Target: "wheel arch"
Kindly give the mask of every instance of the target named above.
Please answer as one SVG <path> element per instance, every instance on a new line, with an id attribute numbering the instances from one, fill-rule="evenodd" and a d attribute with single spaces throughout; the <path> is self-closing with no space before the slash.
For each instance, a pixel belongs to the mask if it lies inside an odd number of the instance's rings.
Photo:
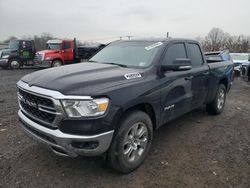
<path id="1" fill-rule="evenodd" d="M 222 84 L 226 87 L 226 89 L 227 91 L 229 86 L 228 79 L 227 78 L 223 78 L 219 81 L 219 85 Z"/>
<path id="2" fill-rule="evenodd" d="M 23 62 L 19 56 L 10 56 L 8 59 L 8 67 L 10 67 L 10 62 L 15 59 L 19 61 L 21 67 L 22 65 L 23 67 Z"/>
<path id="3" fill-rule="evenodd" d="M 52 61 L 53 64 L 55 60 L 56 62 L 57 60 L 63 63 L 61 64 L 64 64 L 64 61 L 60 58 L 54 58 Z"/>
<path id="4" fill-rule="evenodd" d="M 154 131 L 158 126 L 156 113 L 152 105 L 148 103 L 140 103 L 135 105 L 134 105 L 127 108 L 119 111 L 116 116 L 114 122 L 113 120 L 114 125 L 116 125 L 115 129 L 119 127 L 120 126 L 117 126 L 127 114 L 133 111 L 137 111 L 136 110 L 144 112 L 149 116 L 152 122 Z"/>

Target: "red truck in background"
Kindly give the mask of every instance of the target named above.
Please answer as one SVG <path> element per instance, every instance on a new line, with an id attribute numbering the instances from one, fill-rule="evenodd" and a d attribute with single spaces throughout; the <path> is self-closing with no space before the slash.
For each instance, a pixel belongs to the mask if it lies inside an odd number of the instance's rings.
<path id="1" fill-rule="evenodd" d="M 42 51 L 37 52 L 34 60 L 36 64 L 40 67 L 56 67 L 67 64 L 78 63 L 82 61 L 87 60 L 104 47 L 105 47 L 104 43 L 94 47 L 93 46 L 85 47 L 87 46 L 81 47 L 82 46 L 78 47 L 77 48 L 76 39 L 73 40 L 48 40 L 46 44 L 47 45 L 47 49 Z"/>

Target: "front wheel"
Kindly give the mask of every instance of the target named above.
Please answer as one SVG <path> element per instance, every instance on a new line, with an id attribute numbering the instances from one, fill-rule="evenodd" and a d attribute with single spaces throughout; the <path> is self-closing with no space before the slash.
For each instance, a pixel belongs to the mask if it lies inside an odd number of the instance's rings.
<path id="1" fill-rule="evenodd" d="M 217 93 L 215 99 L 209 104 L 207 104 L 207 111 L 212 114 L 219 114 L 223 111 L 226 99 L 226 88 L 224 84 L 220 84 L 217 90 Z"/>
<path id="2" fill-rule="evenodd" d="M 153 135 L 153 127 L 152 122 L 149 116 L 145 112 L 139 111 L 133 111 L 126 115 L 121 122 L 120 126 L 116 133 L 114 137 L 107 155 L 107 159 L 110 166 L 118 171 L 122 173 L 128 173 L 134 170 L 140 166 L 144 160 L 149 150 L 152 141 Z"/>
<path id="3" fill-rule="evenodd" d="M 52 67 L 57 67 L 62 66 L 62 62 L 59 60 L 55 60 L 54 62 L 53 60 Z"/>
<path id="4" fill-rule="evenodd" d="M 21 66 L 20 60 L 18 59 L 10 59 L 8 63 L 10 69 L 19 69 Z"/>

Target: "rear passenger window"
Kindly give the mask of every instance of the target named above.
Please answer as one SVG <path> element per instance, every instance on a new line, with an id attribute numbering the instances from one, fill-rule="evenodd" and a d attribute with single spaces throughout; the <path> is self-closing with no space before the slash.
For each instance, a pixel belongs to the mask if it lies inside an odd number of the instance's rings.
<path id="1" fill-rule="evenodd" d="M 164 58 L 164 60 L 163 64 L 172 65 L 174 60 L 178 58 L 187 58 L 187 56 L 184 44 L 182 43 L 177 43 L 179 44 L 174 44 L 168 48 Z"/>
<path id="2" fill-rule="evenodd" d="M 202 65 L 203 63 L 203 58 L 201 50 L 199 46 L 199 45 L 193 43 L 189 43 L 187 44 L 189 56 L 190 60 L 191 58 L 192 65 L 193 67 L 197 67 Z"/>

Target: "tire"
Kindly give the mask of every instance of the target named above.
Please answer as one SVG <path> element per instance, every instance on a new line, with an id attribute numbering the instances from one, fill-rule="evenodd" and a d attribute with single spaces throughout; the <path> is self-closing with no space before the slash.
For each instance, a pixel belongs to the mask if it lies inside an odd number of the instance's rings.
<path id="1" fill-rule="evenodd" d="M 52 67 L 58 67 L 63 65 L 61 61 L 59 60 L 54 60 L 52 64 Z"/>
<path id="2" fill-rule="evenodd" d="M 8 63 L 9 68 L 12 69 L 19 69 L 21 67 L 21 63 L 19 59 L 17 59 L 13 58 L 15 59 L 10 59 Z"/>
<path id="3" fill-rule="evenodd" d="M 226 97 L 226 92 L 227 94 L 226 88 L 224 84 L 220 84 L 217 90 L 216 96 L 213 101 L 209 104 L 207 104 L 206 109 L 207 107 L 207 112 L 208 112 L 215 115 L 220 114 L 223 110 L 225 105 Z"/>
<path id="4" fill-rule="evenodd" d="M 122 173 L 128 173 L 138 168 L 143 162 L 149 150 L 153 137 L 153 127 L 152 122 L 149 116 L 145 113 L 141 111 L 132 111 L 126 115 L 122 120 L 119 127 L 116 131 L 112 142 L 109 150 L 107 154 L 107 161 L 110 167 Z"/>

